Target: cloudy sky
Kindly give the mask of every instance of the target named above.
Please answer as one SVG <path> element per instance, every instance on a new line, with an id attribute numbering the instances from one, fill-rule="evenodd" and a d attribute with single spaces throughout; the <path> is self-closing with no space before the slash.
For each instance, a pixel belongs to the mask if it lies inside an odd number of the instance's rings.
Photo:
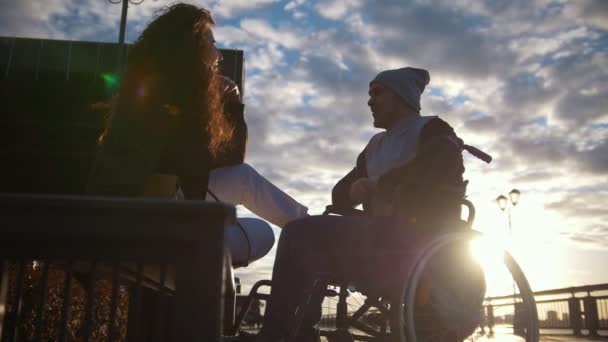
<path id="1" fill-rule="evenodd" d="M 193 0 L 188 1 L 211 9 L 217 21 L 216 36 L 219 47 L 245 50 L 246 62 L 245 98 L 250 135 L 248 162 L 316 214 L 329 202 L 332 185 L 353 167 L 356 156 L 375 132 L 367 104 L 368 81 L 383 69 L 411 66 L 429 69 L 432 81 L 422 97 L 424 115 L 439 115 L 453 125 L 461 138 L 493 155 L 491 165 L 466 157 L 469 195 L 479 211 L 475 227 L 507 245 L 517 257 L 535 290 L 608 282 L 608 155 L 608 0 L 514 0 L 484 1 L 462 0 Z M 0 35 L 96 41 L 117 41 L 121 6 L 102 0 L 0 0 Z M 127 40 L 132 42 L 150 20 L 155 10 L 172 2 L 146 0 L 130 7 Z M 507 215 L 499 210 L 494 199 L 514 188 L 521 190 L 521 203 L 512 209 L 513 234 L 508 234 Z M 275 251 L 271 255 L 240 272 L 245 284 L 269 276 Z"/>

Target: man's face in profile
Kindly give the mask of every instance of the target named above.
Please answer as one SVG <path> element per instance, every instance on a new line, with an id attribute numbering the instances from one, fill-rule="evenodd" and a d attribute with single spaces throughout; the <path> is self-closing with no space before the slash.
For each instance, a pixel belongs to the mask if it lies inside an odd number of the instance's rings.
<path id="1" fill-rule="evenodd" d="M 374 121 L 374 127 L 387 129 L 393 126 L 400 117 L 401 106 L 403 105 L 403 101 L 390 89 L 379 83 L 370 83 L 369 94 L 370 98 L 368 102 Z"/>

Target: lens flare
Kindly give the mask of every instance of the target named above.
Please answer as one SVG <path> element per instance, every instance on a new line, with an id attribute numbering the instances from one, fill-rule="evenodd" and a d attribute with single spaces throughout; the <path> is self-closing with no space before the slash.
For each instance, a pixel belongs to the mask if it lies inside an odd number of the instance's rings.
<path id="1" fill-rule="evenodd" d="M 118 75 L 117 75 L 113 73 L 103 73 L 100 75 L 107 89 L 114 89 L 118 87 L 120 83 L 120 79 L 119 79 Z"/>
<path id="2" fill-rule="evenodd" d="M 503 262 L 505 247 L 503 241 L 494 238 L 483 236 L 470 241 L 470 251 L 475 260 L 485 269 L 490 269 L 502 266 Z"/>

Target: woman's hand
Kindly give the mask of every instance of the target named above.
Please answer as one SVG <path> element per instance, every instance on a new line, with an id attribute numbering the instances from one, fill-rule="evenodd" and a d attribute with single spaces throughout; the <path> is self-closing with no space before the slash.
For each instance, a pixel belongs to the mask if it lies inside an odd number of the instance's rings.
<path id="1" fill-rule="evenodd" d="M 377 182 L 369 178 L 360 178 L 353 183 L 350 188 L 349 195 L 351 200 L 360 203 L 364 202 L 371 198 L 371 197 L 377 190 Z"/>
<path id="2" fill-rule="evenodd" d="M 223 96 L 227 99 L 225 102 L 236 101 L 241 102 L 241 95 L 238 86 L 234 81 L 229 78 L 225 76 L 220 75 L 222 91 Z"/>

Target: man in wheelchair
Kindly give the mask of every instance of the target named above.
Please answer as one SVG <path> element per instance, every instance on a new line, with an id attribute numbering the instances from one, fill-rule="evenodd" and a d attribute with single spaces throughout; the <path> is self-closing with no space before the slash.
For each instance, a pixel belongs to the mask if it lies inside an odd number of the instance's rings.
<path id="1" fill-rule="evenodd" d="M 461 206 L 465 193 L 466 183 L 463 178 L 462 142 L 446 122 L 434 116 L 420 116 L 420 96 L 431 79 L 427 70 L 408 67 L 380 72 L 370 83 L 368 104 L 372 113 L 375 127 L 387 130 L 373 136 L 357 159 L 356 166 L 335 185 L 332 194 L 333 205 L 327 208 L 343 216 L 329 215 L 313 216 L 289 222 L 281 232 L 273 271 L 271 295 L 265 314 L 263 327 L 256 341 L 285 341 L 291 338 L 304 342 L 320 340 L 317 325 L 321 316 L 321 305 L 326 288 L 317 284 L 354 282 L 363 288 L 387 298 L 403 283 L 410 255 L 426 241 L 442 232 L 465 229 L 460 218 Z M 463 248 L 447 250 L 444 260 L 458 260 L 451 263 L 431 264 L 418 300 L 422 308 L 434 298 L 459 298 L 463 296 L 475 303 L 473 316 L 478 315 L 486 288 L 479 268 L 466 268 L 465 282 L 459 282 L 465 262 Z M 443 319 L 446 323 L 456 317 L 439 317 L 449 311 L 447 307 L 460 305 L 452 303 L 433 315 L 433 330 Z M 467 321 L 473 327 L 459 327 L 452 337 L 462 340 L 475 329 L 474 318 Z M 364 211 L 360 212 L 352 208 L 363 203 Z M 441 291 L 440 284 L 453 284 Z"/>

